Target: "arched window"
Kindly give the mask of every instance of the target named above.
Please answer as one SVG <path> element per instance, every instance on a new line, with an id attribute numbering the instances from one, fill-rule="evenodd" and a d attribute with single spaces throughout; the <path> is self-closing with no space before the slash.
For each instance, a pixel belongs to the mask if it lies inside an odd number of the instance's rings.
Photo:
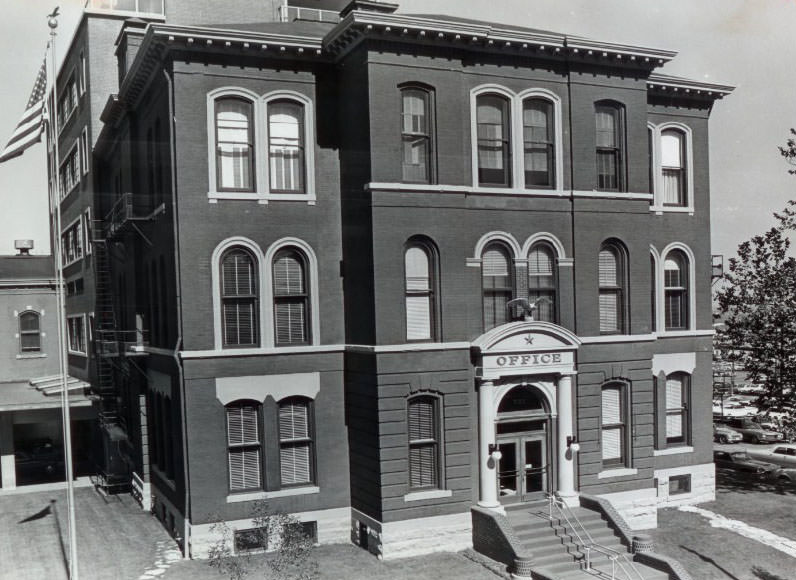
<path id="1" fill-rule="evenodd" d="M 262 487 L 261 452 L 261 443 L 259 423 L 260 405 L 252 400 L 232 403 L 226 407 L 229 480 L 230 491 L 239 491 L 259 489 Z"/>
<path id="2" fill-rule="evenodd" d="M 662 200 L 664 206 L 687 206 L 687 194 L 685 150 L 686 137 L 682 131 L 675 129 L 667 129 L 661 132 L 660 143 Z"/>
<path id="3" fill-rule="evenodd" d="M 667 254 L 664 262 L 665 330 L 683 330 L 688 329 L 689 312 L 688 277 L 688 259 L 681 250 L 672 250 Z"/>
<path id="4" fill-rule="evenodd" d="M 313 441 L 313 433 L 312 400 L 301 397 L 291 397 L 280 401 L 278 411 L 280 460 L 280 475 L 282 487 L 306 485 L 314 482 L 314 465 L 315 459 Z"/>
<path id="5" fill-rule="evenodd" d="M 674 444 L 685 444 L 688 440 L 689 423 L 688 416 L 688 401 L 689 375 L 682 373 L 674 373 L 666 377 L 665 407 L 666 439 L 667 445 Z"/>
<path id="6" fill-rule="evenodd" d="M 528 98 L 523 101 L 523 145 L 525 184 L 525 188 L 551 188 L 555 186 L 555 146 L 553 104 L 546 99 L 538 98 Z"/>
<path id="7" fill-rule="evenodd" d="M 506 304 L 512 299 L 512 286 L 511 263 L 508 251 L 502 244 L 492 243 L 485 248 L 482 257 L 482 282 L 484 331 L 505 323 L 509 320 Z"/>
<path id="8" fill-rule="evenodd" d="M 477 145 L 478 155 L 478 184 L 482 186 L 492 186 L 509 187 L 511 183 L 511 146 L 509 100 L 504 97 L 494 94 L 478 95 L 476 102 Z"/>
<path id="9" fill-rule="evenodd" d="M 26 311 L 19 314 L 19 324 L 20 350 L 23 354 L 41 352 L 41 347 L 40 316 L 37 312 L 31 311 Z"/>
<path id="10" fill-rule="evenodd" d="M 433 163 L 432 158 L 433 138 L 432 129 L 433 125 L 432 110 L 433 103 L 431 91 L 416 87 L 409 87 L 401 89 L 401 101 L 402 105 L 401 114 L 402 147 L 403 151 L 402 162 L 402 179 L 407 182 L 426 183 L 432 182 Z"/>
<path id="11" fill-rule="evenodd" d="M 254 191 L 254 143 L 253 118 L 253 102 L 237 97 L 225 97 L 215 100 L 216 185 L 219 191 Z"/>
<path id="12" fill-rule="evenodd" d="M 301 193 L 305 192 L 305 180 L 304 105 L 295 101 L 279 99 L 269 102 L 267 107 L 268 113 L 268 131 L 270 186 L 271 192 L 278 192 Z"/>
<path id="13" fill-rule="evenodd" d="M 609 242 L 603 244 L 600 249 L 598 263 L 599 289 L 599 324 L 600 332 L 606 334 L 626 332 L 626 300 L 625 296 L 626 280 L 625 254 L 623 250 L 617 243 Z"/>
<path id="14" fill-rule="evenodd" d="M 557 293 L 556 259 L 555 252 L 549 244 L 543 242 L 534 244 L 529 251 L 528 260 L 528 282 L 529 302 L 538 301 L 534 313 L 534 319 L 553 323 L 557 322 L 557 308 L 558 304 Z"/>
<path id="15" fill-rule="evenodd" d="M 290 247 L 279 250 L 275 255 L 272 266 L 273 272 L 274 328 L 276 346 L 306 344 L 310 343 L 310 307 L 306 257 L 298 250 Z"/>
<path id="16" fill-rule="evenodd" d="M 612 467 L 627 465 L 627 422 L 626 385 L 622 383 L 610 383 L 602 387 L 601 410 L 601 449 L 603 466 Z"/>
<path id="17" fill-rule="evenodd" d="M 408 400 L 409 476 L 410 489 L 438 488 L 440 480 L 439 441 L 439 416 L 438 399 L 430 396 L 419 396 Z"/>
<path id="18" fill-rule="evenodd" d="M 600 102 L 595 107 L 596 136 L 597 182 L 597 189 L 606 190 L 623 191 L 625 187 L 624 181 L 625 167 L 623 110 L 619 105 L 608 102 Z"/>
<path id="19" fill-rule="evenodd" d="M 429 340 L 434 338 L 435 330 L 436 298 L 434 290 L 435 280 L 435 265 L 434 254 L 428 245 L 414 240 L 407 247 L 405 253 L 405 299 L 406 321 L 406 340 Z"/>
<path id="20" fill-rule="evenodd" d="M 234 246 L 222 255 L 220 267 L 221 279 L 221 307 L 222 339 L 224 347 L 250 347 L 259 345 L 258 314 L 259 288 L 257 287 L 258 267 L 254 256 L 244 248 Z"/>

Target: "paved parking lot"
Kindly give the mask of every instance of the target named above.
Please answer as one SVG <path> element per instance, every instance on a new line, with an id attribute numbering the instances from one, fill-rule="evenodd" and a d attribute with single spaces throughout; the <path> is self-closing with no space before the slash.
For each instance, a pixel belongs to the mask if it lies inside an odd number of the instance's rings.
<path id="1" fill-rule="evenodd" d="M 157 577 L 151 572 L 164 569 L 175 559 L 176 549 L 173 542 L 154 517 L 142 511 L 129 495 L 103 497 L 91 488 L 75 489 L 75 500 L 77 515 L 78 562 L 81 580 L 131 580 Z M 0 578 L 4 580 L 67 580 L 64 554 L 68 552 L 66 536 L 67 522 L 65 489 L 25 494 L 0 495 Z"/>

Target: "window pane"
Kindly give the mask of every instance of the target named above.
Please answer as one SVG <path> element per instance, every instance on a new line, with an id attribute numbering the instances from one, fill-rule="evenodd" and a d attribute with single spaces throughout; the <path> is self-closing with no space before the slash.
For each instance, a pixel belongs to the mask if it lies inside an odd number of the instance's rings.
<path id="1" fill-rule="evenodd" d="M 552 104 L 542 99 L 527 99 L 523 104 L 523 123 L 524 161 L 526 186 L 553 186 L 553 163 Z"/>
<path id="2" fill-rule="evenodd" d="M 617 387 L 607 387 L 602 389 L 602 424 L 605 425 L 617 424 L 622 422 L 621 413 L 621 388 Z"/>
<path id="3" fill-rule="evenodd" d="M 617 144 L 617 111 L 613 109 L 599 108 L 596 112 L 596 142 L 598 147 L 616 148 Z"/>
<path id="4" fill-rule="evenodd" d="M 39 317 L 36 313 L 28 312 L 26 313 L 22 313 L 19 318 L 20 322 L 20 330 L 24 332 L 27 331 L 39 331 Z"/>
<path id="5" fill-rule="evenodd" d="M 21 334 L 20 339 L 21 349 L 24 351 L 40 351 L 40 336 L 38 332 L 28 334 Z"/>
<path id="6" fill-rule="evenodd" d="M 288 485 L 305 484 L 311 482 L 310 456 L 310 445 L 306 443 L 285 446 L 280 449 L 280 472 L 282 485 Z"/>
<path id="7" fill-rule="evenodd" d="M 600 327 L 600 332 L 614 332 L 619 330 L 620 322 L 620 305 L 619 294 L 611 291 L 606 293 L 601 293 L 599 297 Z"/>
<path id="8" fill-rule="evenodd" d="M 428 444 L 430 445 L 412 446 L 409 451 L 410 469 L 410 488 L 434 487 L 438 487 L 437 478 L 437 461 L 436 444 Z"/>
<path id="9" fill-rule="evenodd" d="M 431 319 L 431 304 L 429 294 L 415 296 L 409 295 L 406 296 L 406 328 L 408 340 L 426 340 L 431 338 L 430 317 Z"/>
<path id="10" fill-rule="evenodd" d="M 612 429 L 602 429 L 602 456 L 603 460 L 618 460 L 622 458 L 622 430 L 618 428 Z"/>
<path id="11" fill-rule="evenodd" d="M 225 255 L 222 264 L 222 294 L 224 297 L 243 296 L 252 296 L 255 292 L 255 284 L 254 261 L 250 254 L 243 250 L 232 250 Z"/>
<path id="12" fill-rule="evenodd" d="M 683 134 L 677 131 L 664 131 L 661 136 L 661 163 L 663 167 L 676 168 L 683 168 L 682 152 Z"/>
<path id="13" fill-rule="evenodd" d="M 478 151 L 479 184 L 509 185 L 509 146 L 508 101 L 502 97 L 492 96 L 482 96 L 477 98 L 477 109 L 476 114 Z"/>
<path id="14" fill-rule="evenodd" d="M 402 94 L 402 104 L 403 108 L 402 115 L 402 127 L 404 133 L 427 134 L 426 98 L 427 94 L 423 91 L 417 90 L 404 90 Z"/>
<path id="15" fill-rule="evenodd" d="M 410 441 L 435 439 L 435 401 L 432 399 L 416 399 L 409 402 L 408 424 Z"/>
<path id="16" fill-rule="evenodd" d="M 679 411 L 675 414 L 667 413 L 666 420 L 666 434 L 667 438 L 678 438 L 683 436 L 683 420 L 682 415 Z"/>
<path id="17" fill-rule="evenodd" d="M 303 106 L 297 103 L 280 101 L 269 104 L 268 110 L 269 118 L 268 125 L 269 133 L 270 179 L 271 189 L 279 191 L 304 191 L 304 180 Z"/>
<path id="18" fill-rule="evenodd" d="M 252 107 L 251 103 L 238 99 L 224 99 L 216 102 L 216 131 L 218 164 L 218 187 L 226 189 L 239 189 L 248 190 L 252 189 L 252 150 L 251 127 Z"/>
<path id="19" fill-rule="evenodd" d="M 258 415 L 256 406 L 236 406 L 227 408 L 228 445 L 259 444 L 258 429 Z"/>
<path id="20" fill-rule="evenodd" d="M 274 292 L 276 296 L 301 295 L 305 293 L 305 284 L 303 266 L 303 261 L 294 253 L 285 253 L 280 255 L 275 259 L 273 268 L 274 280 Z"/>
<path id="21" fill-rule="evenodd" d="M 276 341 L 278 345 L 297 343 L 302 343 L 307 342 L 306 327 L 306 305 L 304 300 L 291 302 L 281 301 L 275 304 L 275 315 Z"/>
<path id="22" fill-rule="evenodd" d="M 260 453 L 259 448 L 255 449 L 229 449 L 229 456 L 230 490 L 236 490 L 252 489 L 261 487 Z"/>
<path id="23" fill-rule="evenodd" d="M 430 289 L 430 279 L 429 258 L 427 252 L 421 247 L 414 246 L 407 249 L 405 257 L 406 286 L 407 290 L 418 290 L 425 291 Z"/>
<path id="24" fill-rule="evenodd" d="M 309 407 L 306 402 L 298 401 L 281 403 L 279 407 L 279 425 L 280 441 L 309 438 Z"/>
<path id="25" fill-rule="evenodd" d="M 507 277 L 509 274 L 509 267 L 508 258 L 503 249 L 497 248 L 486 249 L 482 257 L 482 273 L 483 277 Z"/>
<path id="26" fill-rule="evenodd" d="M 605 248 L 599 251 L 599 287 L 614 287 L 618 286 L 618 261 L 616 253 L 612 249 Z"/>

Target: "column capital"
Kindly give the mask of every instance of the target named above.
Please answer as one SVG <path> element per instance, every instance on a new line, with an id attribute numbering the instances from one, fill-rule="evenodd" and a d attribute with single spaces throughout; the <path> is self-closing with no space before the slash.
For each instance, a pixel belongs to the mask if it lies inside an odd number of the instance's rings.
<path id="1" fill-rule="evenodd" d="M 559 376 L 563 378 L 563 377 L 567 377 L 570 378 L 576 376 L 579 372 L 575 370 L 571 371 L 564 371 L 559 373 Z"/>

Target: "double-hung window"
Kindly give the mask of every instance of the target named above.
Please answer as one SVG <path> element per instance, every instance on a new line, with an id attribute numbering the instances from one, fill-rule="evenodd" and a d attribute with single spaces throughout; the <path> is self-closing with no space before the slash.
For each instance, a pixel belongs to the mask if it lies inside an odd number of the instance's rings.
<path id="1" fill-rule="evenodd" d="M 435 397 L 421 396 L 410 399 L 408 403 L 409 472 L 409 479 L 410 489 L 439 488 L 439 470 L 438 401 Z"/>
<path id="2" fill-rule="evenodd" d="M 599 329 L 602 334 L 621 333 L 626 331 L 625 314 L 625 287 L 626 281 L 625 254 L 623 250 L 618 244 L 610 242 L 602 245 L 599 253 L 598 262 L 599 292 Z"/>
<path id="3" fill-rule="evenodd" d="M 626 464 L 626 412 L 624 399 L 626 386 L 621 383 L 610 383 L 602 387 L 601 410 L 601 445 L 602 461 L 604 466 L 622 466 Z"/>
<path id="4" fill-rule="evenodd" d="M 507 303 L 512 299 L 513 287 L 513 281 L 511 273 L 512 266 L 508 251 L 502 244 L 493 243 L 488 245 L 485 249 L 482 256 L 482 288 L 484 331 L 488 330 L 509 321 L 509 316 L 507 310 Z"/>
<path id="5" fill-rule="evenodd" d="M 86 340 L 84 315 L 80 314 L 81 315 L 68 316 L 67 321 L 68 347 L 70 352 L 81 354 L 86 354 Z"/>
<path id="6" fill-rule="evenodd" d="M 20 350 L 22 354 L 36 353 L 41 351 L 40 315 L 36 312 L 30 311 L 26 311 L 19 314 L 19 326 Z"/>
<path id="7" fill-rule="evenodd" d="M 280 477 L 282 487 L 304 485 L 311 484 L 314 480 L 314 457 L 312 431 L 312 402 L 308 399 L 297 397 L 291 397 L 280 402 L 278 411 L 279 433 L 280 463 Z"/>
<path id="8" fill-rule="evenodd" d="M 665 330 L 683 330 L 688 328 L 689 312 L 688 277 L 688 260 L 682 251 L 673 250 L 667 254 L 664 262 Z"/>
<path id="9" fill-rule="evenodd" d="M 259 413 L 260 405 L 253 402 L 230 403 L 226 408 L 229 481 L 230 491 L 240 491 L 258 489 L 262 488 L 261 453 L 261 445 L 259 423 Z"/>
<path id="10" fill-rule="evenodd" d="M 689 376 L 684 373 L 675 373 L 666 377 L 665 390 L 665 422 L 666 444 L 683 444 L 688 442 L 688 400 Z"/>
<path id="11" fill-rule="evenodd" d="M 538 98 L 528 98 L 523 103 L 523 143 L 525 188 L 551 188 L 555 186 L 555 153 L 553 104 L 546 99 Z"/>
<path id="12" fill-rule="evenodd" d="M 682 131 L 675 129 L 667 129 L 661 132 L 660 144 L 662 200 L 664 206 L 687 206 L 687 199 L 686 167 L 685 160 L 686 156 L 685 135 Z"/>
<path id="13" fill-rule="evenodd" d="M 546 243 L 536 243 L 531 247 L 528 257 L 528 291 L 530 304 L 536 303 L 536 307 L 533 313 L 536 320 L 557 323 L 557 281 L 555 265 L 555 253 L 552 247 Z"/>
<path id="14" fill-rule="evenodd" d="M 294 248 L 286 248 L 277 252 L 273 261 L 273 278 L 274 322 L 275 342 L 277 346 L 305 344 L 310 343 L 310 307 L 307 278 L 307 261 L 303 254 Z"/>
<path id="15" fill-rule="evenodd" d="M 405 300 L 406 322 L 406 339 L 411 341 L 418 340 L 429 340 L 433 338 L 435 313 L 435 295 L 433 287 L 433 255 L 427 244 L 416 242 L 412 242 L 405 251 Z"/>
<path id="16" fill-rule="evenodd" d="M 419 88 L 412 87 L 401 89 L 402 177 L 404 182 L 427 183 L 432 182 L 432 172 L 433 168 L 432 157 L 432 119 L 431 114 L 432 100 L 430 91 Z"/>
<path id="17" fill-rule="evenodd" d="M 268 103 L 268 131 L 270 188 L 271 192 L 284 193 L 303 193 L 305 189 L 305 178 L 304 109 L 303 105 L 297 102 L 288 100 L 276 100 Z"/>
<path id="18" fill-rule="evenodd" d="M 512 178 L 511 163 L 510 101 L 505 97 L 493 94 L 484 94 L 476 98 L 477 161 L 478 171 L 478 185 L 484 186 L 510 187 Z"/>
<path id="19" fill-rule="evenodd" d="M 251 253 L 244 248 L 234 247 L 223 254 L 221 261 L 221 315 L 223 342 L 224 347 L 250 347 L 259 345 L 258 314 L 259 291 L 257 284 L 257 263 Z"/>
<path id="20" fill-rule="evenodd" d="M 624 191 L 624 176 L 625 170 L 623 110 L 620 106 L 609 103 L 600 103 L 595 106 L 596 138 L 597 189 L 603 190 Z"/>
<path id="21" fill-rule="evenodd" d="M 226 97 L 215 100 L 216 187 L 220 191 L 230 191 L 253 192 L 255 187 L 255 179 L 253 114 L 254 106 L 252 102 L 239 97 Z"/>

